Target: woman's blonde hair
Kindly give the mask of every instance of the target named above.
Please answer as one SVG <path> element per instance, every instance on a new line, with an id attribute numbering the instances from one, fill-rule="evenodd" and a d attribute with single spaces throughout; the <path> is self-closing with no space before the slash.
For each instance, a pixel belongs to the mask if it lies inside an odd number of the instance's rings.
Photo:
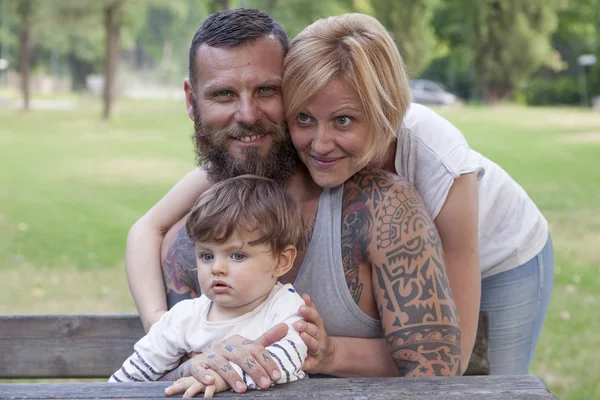
<path id="1" fill-rule="evenodd" d="M 358 94 L 372 128 L 377 134 L 372 134 L 367 152 L 360 161 L 360 168 L 370 164 L 382 162 L 389 147 L 396 137 L 410 102 L 409 82 L 403 60 L 392 38 L 385 28 L 377 19 L 363 14 L 351 13 L 318 20 L 303 30 L 293 41 L 284 62 L 283 91 L 286 119 L 290 121 L 297 116 L 308 101 L 334 78 L 342 78 L 352 85 Z"/>

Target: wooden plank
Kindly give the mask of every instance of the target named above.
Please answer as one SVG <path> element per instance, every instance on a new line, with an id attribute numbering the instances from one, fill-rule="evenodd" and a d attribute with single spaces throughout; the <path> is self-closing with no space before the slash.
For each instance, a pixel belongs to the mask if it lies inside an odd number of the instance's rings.
<path id="1" fill-rule="evenodd" d="M 134 343 L 145 334 L 138 315 L 0 315 L 0 378 L 106 378 L 115 371 L 132 351 Z M 480 375 L 489 373 L 487 319 L 487 314 L 481 313 L 476 346 L 469 365 L 468 374 Z"/>
<path id="2" fill-rule="evenodd" d="M 105 378 L 111 375 L 133 351 L 133 345 L 145 334 L 138 315 L 0 315 L 0 378 L 48 378 L 52 377 L 71 378 Z"/>
<path id="3" fill-rule="evenodd" d="M 458 377 L 406 378 L 364 378 L 340 379 L 330 378 L 305 380 L 285 385 L 279 385 L 264 391 L 249 391 L 243 395 L 227 392 L 217 394 L 216 398 L 272 399 L 284 397 L 288 400 L 325 399 L 351 398 L 355 400 L 380 399 L 422 400 L 427 399 L 439 400 L 444 399 L 529 399 L 541 400 L 554 399 L 540 378 L 532 376 L 464 376 Z M 0 384 L 0 399 L 151 399 L 164 398 L 164 388 L 170 383 L 164 382 L 153 382 L 149 383 L 71 383 L 49 384 Z"/>

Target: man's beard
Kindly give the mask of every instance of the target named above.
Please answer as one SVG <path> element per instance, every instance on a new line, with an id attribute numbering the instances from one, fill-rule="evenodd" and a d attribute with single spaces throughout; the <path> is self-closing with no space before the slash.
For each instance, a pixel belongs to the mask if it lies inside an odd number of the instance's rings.
<path id="1" fill-rule="evenodd" d="M 229 178 L 247 174 L 253 174 L 272 179 L 285 185 L 295 173 L 300 160 L 285 128 L 267 121 L 260 122 L 248 128 L 237 125 L 235 127 L 218 130 L 204 126 L 199 113 L 195 110 L 194 134 L 193 138 L 198 164 L 203 165 L 210 181 L 214 183 Z M 264 149 L 259 147 L 240 148 L 241 155 L 231 155 L 227 147 L 229 140 L 251 135 L 272 136 L 272 145 L 263 156 Z"/>

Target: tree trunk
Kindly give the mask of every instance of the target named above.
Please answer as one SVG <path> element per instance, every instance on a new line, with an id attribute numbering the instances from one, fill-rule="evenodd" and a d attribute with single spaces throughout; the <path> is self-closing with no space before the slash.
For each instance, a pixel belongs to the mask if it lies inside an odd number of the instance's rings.
<path id="1" fill-rule="evenodd" d="M 110 119 L 115 91 L 114 86 L 118 64 L 119 52 L 119 47 L 120 27 L 121 23 L 119 14 L 123 3 L 123 0 L 117 0 L 107 5 L 104 10 L 105 18 L 106 44 L 105 45 L 105 80 L 103 98 L 104 104 L 103 119 Z"/>
<path id="2" fill-rule="evenodd" d="M 33 9 L 31 0 L 22 0 L 19 4 L 18 11 L 20 15 L 21 24 L 20 37 L 20 52 L 21 86 L 24 104 L 24 110 L 30 110 L 30 75 L 32 51 L 32 11 Z"/>

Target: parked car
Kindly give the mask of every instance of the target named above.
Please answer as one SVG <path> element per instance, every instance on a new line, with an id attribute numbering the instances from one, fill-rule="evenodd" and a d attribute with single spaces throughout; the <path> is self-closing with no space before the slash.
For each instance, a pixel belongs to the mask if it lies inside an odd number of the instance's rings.
<path id="1" fill-rule="evenodd" d="M 445 105 L 454 105 L 462 103 L 462 100 L 455 95 L 446 90 L 442 85 L 433 81 L 417 79 L 418 80 L 411 80 L 410 83 L 411 98 L 413 102 L 422 104 Z"/>

